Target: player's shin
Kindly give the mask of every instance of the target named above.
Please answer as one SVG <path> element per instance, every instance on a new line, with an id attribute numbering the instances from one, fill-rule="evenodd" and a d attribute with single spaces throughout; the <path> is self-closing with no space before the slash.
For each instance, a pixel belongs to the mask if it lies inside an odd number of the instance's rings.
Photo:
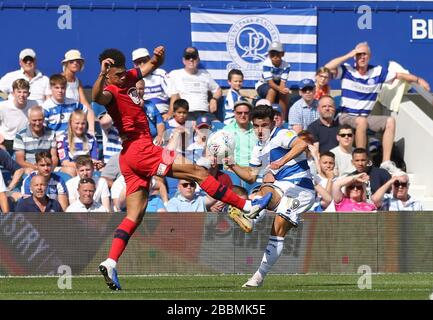
<path id="1" fill-rule="evenodd" d="M 109 254 L 108 258 L 117 262 L 119 258 L 122 254 L 125 249 L 130 238 L 135 231 L 138 225 L 139 224 L 127 218 L 124 218 L 121 223 L 116 229 Z"/>

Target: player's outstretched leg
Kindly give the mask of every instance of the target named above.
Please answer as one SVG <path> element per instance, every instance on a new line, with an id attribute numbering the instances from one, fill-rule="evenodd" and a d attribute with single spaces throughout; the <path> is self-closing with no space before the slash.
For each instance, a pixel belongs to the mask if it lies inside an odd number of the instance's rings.
<path id="1" fill-rule="evenodd" d="M 99 265 L 99 272 L 102 274 L 107 285 L 112 290 L 122 290 L 117 275 L 117 270 L 116 268 L 118 260 L 124 251 L 130 238 L 133 234 L 141 222 L 147 205 L 148 194 L 145 189 L 140 189 L 126 197 L 127 216 L 124 218 L 115 231 L 114 236 L 108 258 Z"/>

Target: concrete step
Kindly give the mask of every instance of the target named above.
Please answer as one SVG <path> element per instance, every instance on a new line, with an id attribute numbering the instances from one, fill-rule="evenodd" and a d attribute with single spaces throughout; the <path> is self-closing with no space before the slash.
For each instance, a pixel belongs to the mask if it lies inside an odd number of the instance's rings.
<path id="1" fill-rule="evenodd" d="M 412 184 L 411 182 L 409 190 L 409 194 L 417 199 L 422 199 L 426 197 L 426 186 L 424 185 L 420 185 Z"/>
<path id="2" fill-rule="evenodd" d="M 425 197 L 422 199 L 416 198 L 421 201 L 423 205 L 423 210 L 426 211 L 433 211 L 433 197 Z"/>

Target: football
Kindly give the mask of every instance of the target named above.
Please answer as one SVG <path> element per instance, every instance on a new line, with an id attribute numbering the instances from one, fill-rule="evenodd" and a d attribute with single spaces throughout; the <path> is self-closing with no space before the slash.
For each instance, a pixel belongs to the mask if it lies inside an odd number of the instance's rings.
<path id="1" fill-rule="evenodd" d="M 207 148 L 210 154 L 215 157 L 219 158 L 223 158 L 233 154 L 235 147 L 235 140 L 234 136 L 231 132 L 220 130 L 215 132 L 210 135 L 207 141 Z"/>

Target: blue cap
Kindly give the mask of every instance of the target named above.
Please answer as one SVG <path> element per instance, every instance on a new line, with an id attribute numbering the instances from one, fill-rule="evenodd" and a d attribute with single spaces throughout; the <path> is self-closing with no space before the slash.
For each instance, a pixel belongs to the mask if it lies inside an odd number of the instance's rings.
<path id="1" fill-rule="evenodd" d="M 204 126 L 211 127 L 212 127 L 212 123 L 211 119 L 207 116 L 205 115 L 201 115 L 203 116 L 199 116 L 196 121 L 196 127 L 199 128 Z"/>
<path id="2" fill-rule="evenodd" d="M 273 110 L 277 112 L 282 113 L 282 109 L 280 105 L 278 104 L 272 104 L 272 106 Z"/>
<path id="3" fill-rule="evenodd" d="M 315 82 L 311 79 L 304 79 L 299 82 L 299 89 L 301 90 L 307 87 L 310 87 L 314 88 L 315 86 Z"/>

